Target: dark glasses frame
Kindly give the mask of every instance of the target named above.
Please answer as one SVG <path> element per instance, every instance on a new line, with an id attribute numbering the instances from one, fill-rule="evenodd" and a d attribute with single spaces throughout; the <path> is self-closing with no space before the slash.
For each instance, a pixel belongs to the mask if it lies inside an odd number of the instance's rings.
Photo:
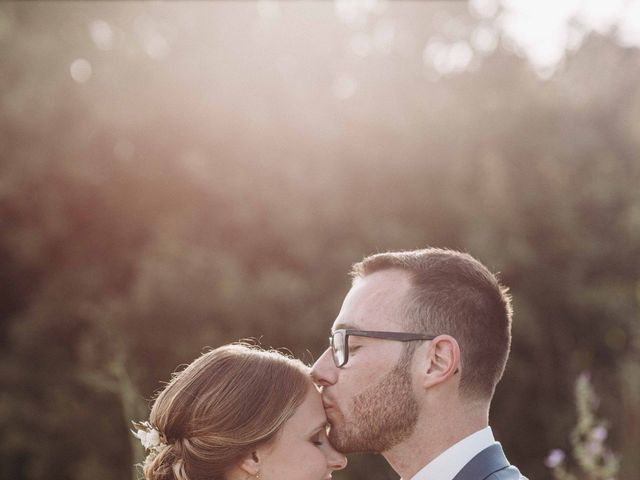
<path id="1" fill-rule="evenodd" d="M 411 341 L 422 341 L 435 339 L 437 335 L 429 335 L 413 333 L 381 331 L 371 331 L 351 329 L 338 329 L 333 332 L 329 338 L 330 346 L 334 362 L 337 368 L 341 368 L 348 362 L 349 354 L 349 349 L 348 340 L 350 336 L 356 336 L 396 341 L 406 342 Z M 336 343 L 335 336 L 342 336 L 344 339 L 342 343 L 343 349 L 343 358 L 341 358 L 335 347 Z"/>

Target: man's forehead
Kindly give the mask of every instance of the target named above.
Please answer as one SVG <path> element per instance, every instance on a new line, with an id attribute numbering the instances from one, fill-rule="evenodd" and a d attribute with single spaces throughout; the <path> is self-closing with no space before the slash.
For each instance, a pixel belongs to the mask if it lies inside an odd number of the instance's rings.
<path id="1" fill-rule="evenodd" d="M 339 314 L 334 323 L 332 330 L 343 329 L 357 329 L 361 330 L 382 329 L 390 327 L 399 321 L 400 311 L 410 287 L 411 283 L 407 272 L 396 269 L 388 269 L 372 273 L 355 281 L 345 298 Z"/>

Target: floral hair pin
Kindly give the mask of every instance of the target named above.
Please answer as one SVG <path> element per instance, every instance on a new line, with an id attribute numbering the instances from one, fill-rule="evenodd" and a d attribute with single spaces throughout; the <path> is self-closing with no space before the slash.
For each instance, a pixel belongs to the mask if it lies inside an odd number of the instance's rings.
<path id="1" fill-rule="evenodd" d="M 166 444 L 163 437 L 159 431 L 147 421 L 139 422 L 131 421 L 136 430 L 131 430 L 134 436 L 139 439 L 146 450 L 152 450 L 157 449 Z"/>

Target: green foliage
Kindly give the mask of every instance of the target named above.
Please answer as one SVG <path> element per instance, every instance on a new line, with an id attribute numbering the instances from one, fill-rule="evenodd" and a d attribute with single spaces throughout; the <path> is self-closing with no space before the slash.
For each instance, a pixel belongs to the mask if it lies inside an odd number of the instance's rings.
<path id="1" fill-rule="evenodd" d="M 547 458 L 546 465 L 552 469 L 555 480 L 614 480 L 619 472 L 619 458 L 610 451 L 604 444 L 608 434 L 607 422 L 597 417 L 595 412 L 598 402 L 588 374 L 582 373 L 576 381 L 575 390 L 575 399 L 577 414 L 577 423 L 571 434 L 572 453 L 579 472 L 571 473 L 565 462 L 565 454 L 560 450 L 553 450 Z"/>
<path id="2" fill-rule="evenodd" d="M 286 347 L 309 363 L 325 349 L 328 329 L 349 286 L 348 266 L 370 252 L 434 245 L 468 250 L 498 272 L 513 291 L 516 312 L 511 362 L 494 398 L 491 424 L 512 460 L 529 478 L 550 478 L 541 460 L 552 445 L 561 445 L 572 426 L 571 384 L 578 373 L 588 369 L 603 387 L 601 409 L 610 422 L 611 443 L 622 455 L 618 480 L 636 480 L 640 445 L 638 293 L 640 262 L 640 163 L 638 50 L 621 48 L 608 38 L 592 36 L 551 79 L 541 82 L 525 63 L 501 48 L 467 72 L 437 80 L 425 77 L 420 48 L 365 60 L 349 58 L 350 31 L 345 27 L 318 28 L 317 16 L 294 13 L 277 34 L 259 19 L 251 2 L 196 2 L 190 8 L 164 3 L 0 3 L 0 94 L 0 420 L 0 479 L 127 479 L 143 453 L 129 432 L 130 420 L 145 418 L 152 397 L 178 365 L 191 361 L 203 348 L 254 336 L 267 346 Z M 478 24 L 459 7 L 435 3 L 417 16 L 400 11 L 394 21 L 419 44 L 427 43 L 444 10 L 464 28 Z M 334 475 L 341 479 L 395 477 L 380 459 L 357 455 L 348 470 Z M 332 80 L 346 65 L 359 80 L 357 93 L 347 101 L 333 97 Z M 98 19 L 112 25 L 113 48 L 104 51 L 92 40 L 89 26 Z M 73 81 L 68 68 L 77 57 L 92 64 L 92 77 L 83 84 Z M 161 35 L 168 41 L 169 51 L 161 60 L 147 54 Z"/>

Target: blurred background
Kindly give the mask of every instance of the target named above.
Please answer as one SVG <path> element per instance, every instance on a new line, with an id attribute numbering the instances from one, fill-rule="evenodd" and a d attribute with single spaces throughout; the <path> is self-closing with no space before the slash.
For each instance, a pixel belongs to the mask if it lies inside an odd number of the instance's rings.
<path id="1" fill-rule="evenodd" d="M 365 255 L 381 251 L 437 246 L 467 250 L 497 272 L 513 292 L 515 309 L 512 357 L 493 403 L 491 425 L 512 461 L 531 479 L 551 479 L 559 457 L 546 458 L 552 448 L 566 452 L 569 469 L 578 418 L 573 383 L 584 371 L 598 397 L 589 405 L 604 420 L 597 437 L 621 459 L 618 480 L 636 480 L 640 474 L 640 36 L 640 2 L 621 0 L 396 2 L 367 0 L 326 2 L 4 2 L 0 4 L 0 470 L 1 479 L 130 479 L 142 453 L 128 422 L 148 415 L 149 401 L 179 364 L 189 363 L 204 349 L 251 336 L 311 362 L 326 348 L 328 330 L 349 287 L 348 268 Z M 397 479 L 380 457 L 354 456 L 336 479 Z"/>

